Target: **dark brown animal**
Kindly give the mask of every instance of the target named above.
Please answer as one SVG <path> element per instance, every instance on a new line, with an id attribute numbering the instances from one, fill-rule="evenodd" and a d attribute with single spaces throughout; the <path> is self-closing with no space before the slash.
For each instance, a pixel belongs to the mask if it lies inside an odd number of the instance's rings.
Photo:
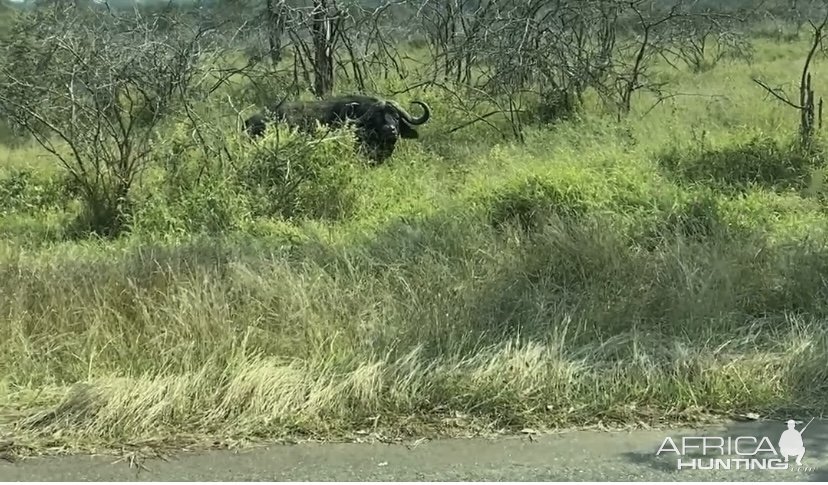
<path id="1" fill-rule="evenodd" d="M 245 130 L 252 138 L 263 136 L 268 122 L 283 121 L 310 133 L 316 128 L 316 122 L 334 128 L 340 127 L 350 122 L 355 125 L 359 145 L 366 155 L 377 163 L 382 162 L 392 155 L 399 138 L 414 139 L 420 137 L 415 127 L 423 124 L 430 119 L 431 111 L 426 103 L 418 101 L 412 102 L 423 109 L 423 114 L 419 117 L 413 117 L 395 101 L 383 100 L 373 97 L 356 95 L 331 98 L 319 101 L 298 101 L 277 103 L 268 107 L 263 112 L 249 117 L 244 123 Z"/>

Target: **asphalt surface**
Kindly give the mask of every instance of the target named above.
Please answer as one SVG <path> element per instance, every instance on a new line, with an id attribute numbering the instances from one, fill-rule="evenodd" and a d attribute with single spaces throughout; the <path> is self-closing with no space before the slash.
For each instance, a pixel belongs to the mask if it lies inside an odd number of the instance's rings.
<path id="1" fill-rule="evenodd" d="M 683 437 L 712 437 L 711 446 L 716 444 L 715 437 L 753 436 L 758 440 L 742 445 L 741 451 L 752 452 L 765 436 L 777 452 L 779 439 L 786 426 L 784 422 L 765 422 L 729 423 L 696 429 L 645 430 L 627 432 L 575 431 L 556 434 L 486 439 L 449 439 L 403 444 L 315 444 L 277 445 L 237 451 L 223 450 L 181 453 L 164 460 L 146 460 L 141 467 L 130 467 L 128 461 L 109 456 L 70 456 L 31 458 L 10 463 L 0 460 L 0 481 L 462 481 L 751 481 L 828 481 L 828 421 L 814 420 L 802 435 L 806 451 L 799 468 L 790 457 L 790 468 L 781 470 L 737 470 L 733 461 L 730 469 L 708 470 L 677 469 L 677 454 L 668 452 L 655 456 L 668 436 L 680 447 Z M 704 457 L 696 449 L 681 458 L 686 464 L 695 457 L 709 464 L 711 459 L 726 458 L 711 448 Z M 754 458 L 775 456 L 758 454 Z M 687 444 L 700 443 L 688 439 Z M 811 417 L 800 418 L 806 423 Z"/>

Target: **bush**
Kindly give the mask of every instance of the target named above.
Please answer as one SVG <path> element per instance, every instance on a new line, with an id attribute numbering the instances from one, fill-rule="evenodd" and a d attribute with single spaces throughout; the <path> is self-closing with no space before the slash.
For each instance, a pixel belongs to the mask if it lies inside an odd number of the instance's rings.
<path id="1" fill-rule="evenodd" d="M 306 135 L 295 132 L 287 132 L 281 129 L 269 131 L 265 139 L 241 146 L 243 163 L 238 168 L 239 185 L 250 193 L 253 211 L 256 216 L 279 217 L 287 219 L 312 219 L 335 220 L 346 217 L 352 213 L 355 204 L 354 175 L 362 162 L 355 149 L 355 139 L 353 133 L 344 129 L 333 132 L 331 137 L 321 134 Z"/>
<path id="2" fill-rule="evenodd" d="M 243 229 L 252 221 L 249 198 L 230 179 L 211 178 L 203 182 L 172 194 L 162 194 L 146 198 L 140 202 L 130 222 L 130 231 L 139 235 L 160 235 L 167 239 L 175 239 L 190 234 L 218 234 Z"/>
<path id="3" fill-rule="evenodd" d="M 17 169 L 9 172 L 4 176 L 0 178 L 0 214 L 7 215 L 14 213 L 31 213 L 64 208 L 71 198 L 77 195 L 73 187 L 65 177 L 46 177 L 26 169 Z"/>
<path id="4" fill-rule="evenodd" d="M 192 141 L 181 122 L 170 130 L 168 140 L 156 153 L 156 170 L 149 183 L 137 193 L 135 213 L 130 222 L 131 230 L 139 234 L 179 238 L 188 234 L 203 233 L 212 234 L 250 229 L 255 220 L 274 218 L 285 220 L 317 219 L 336 220 L 350 215 L 354 208 L 356 192 L 354 178 L 360 160 L 354 149 L 354 136 L 347 131 L 335 132 L 333 136 L 305 135 L 280 129 L 269 133 L 264 139 L 251 141 L 235 133 L 217 132 L 215 137 L 224 139 L 225 156 L 220 159 L 209 159 L 205 154 L 205 149 Z"/>

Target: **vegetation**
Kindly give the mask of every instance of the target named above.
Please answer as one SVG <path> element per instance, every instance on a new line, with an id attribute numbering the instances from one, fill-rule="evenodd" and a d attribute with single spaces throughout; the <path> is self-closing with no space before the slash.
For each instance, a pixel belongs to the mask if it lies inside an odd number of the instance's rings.
<path id="1" fill-rule="evenodd" d="M 429 433 L 464 433 L 602 424 L 670 423 L 740 412 L 822 412 L 828 395 L 828 329 L 828 219 L 820 97 L 827 80 L 822 49 L 823 6 L 816 2 L 791 10 L 714 2 L 715 11 L 679 2 L 538 2 L 412 2 L 369 8 L 326 1 L 304 6 L 264 2 L 261 10 L 231 1 L 206 9 L 107 10 L 104 6 L 41 2 L 2 16 L 0 78 L 0 437 L 11 435 L 18 453 L 305 436 L 328 438 L 373 431 L 387 437 Z M 416 141 L 401 141 L 389 162 L 373 168 L 353 148 L 353 132 L 306 135 L 282 125 L 259 142 L 242 137 L 239 121 L 267 100 L 360 91 L 430 103 L 434 114 Z"/>

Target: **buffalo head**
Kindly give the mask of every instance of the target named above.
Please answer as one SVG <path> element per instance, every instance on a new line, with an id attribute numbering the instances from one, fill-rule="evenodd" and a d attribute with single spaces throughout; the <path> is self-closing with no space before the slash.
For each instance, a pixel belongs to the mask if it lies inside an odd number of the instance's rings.
<path id="1" fill-rule="evenodd" d="M 416 139 L 419 135 L 415 127 L 428 121 L 430 117 L 430 110 L 427 104 L 417 101 L 412 102 L 423 109 L 423 114 L 418 117 L 414 117 L 395 101 L 379 100 L 375 98 L 350 99 L 344 106 L 344 116 L 355 124 L 358 138 L 362 149 L 370 158 L 377 162 L 381 162 L 391 156 L 399 138 Z"/>
<path id="2" fill-rule="evenodd" d="M 346 117 L 355 121 L 358 129 L 378 140 L 387 141 L 395 141 L 399 138 L 416 139 L 419 135 L 414 127 L 423 124 L 430 119 L 430 108 L 424 103 L 416 100 L 412 103 L 420 106 L 423 110 L 423 114 L 419 117 L 413 117 L 395 101 L 371 100 L 372 102 L 351 102 L 346 105 Z"/>

